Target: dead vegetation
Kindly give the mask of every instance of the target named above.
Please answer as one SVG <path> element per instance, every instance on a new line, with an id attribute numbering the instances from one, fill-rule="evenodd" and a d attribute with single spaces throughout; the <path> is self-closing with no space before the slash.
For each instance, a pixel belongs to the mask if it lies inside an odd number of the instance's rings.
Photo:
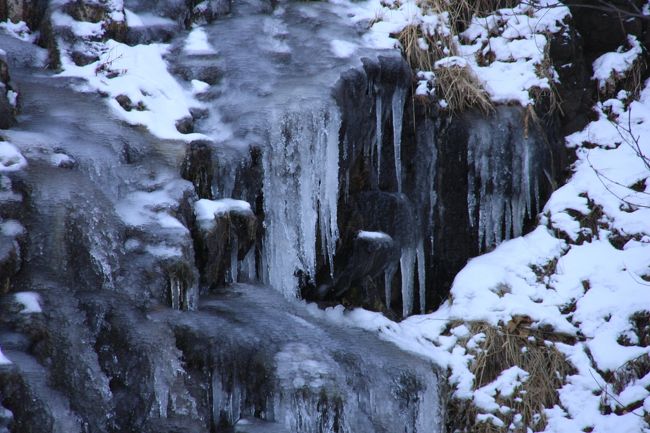
<path id="1" fill-rule="evenodd" d="M 574 372 L 573 368 L 552 342 L 565 340 L 565 336 L 531 328 L 531 320 L 524 316 L 516 316 L 508 324 L 496 327 L 480 322 L 471 325 L 472 336 L 482 334 L 483 338 L 479 348 L 473 351 L 475 358 L 470 368 L 475 377 L 475 390 L 493 382 L 503 371 L 516 366 L 530 374 L 511 396 L 502 396 L 497 392 L 495 399 L 500 406 L 510 408 L 493 414 L 498 420 L 490 421 L 480 416 L 480 411 L 471 401 L 455 400 L 450 403 L 450 425 L 465 432 L 482 433 L 527 432 L 529 428 L 535 431 L 542 431 L 546 424 L 544 409 L 550 408 L 559 403 L 558 390 L 563 384 L 566 377 Z"/>

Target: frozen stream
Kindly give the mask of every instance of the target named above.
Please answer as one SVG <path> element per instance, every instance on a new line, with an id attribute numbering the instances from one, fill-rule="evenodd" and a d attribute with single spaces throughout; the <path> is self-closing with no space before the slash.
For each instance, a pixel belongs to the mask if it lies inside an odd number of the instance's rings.
<path id="1" fill-rule="evenodd" d="M 29 165 L 2 182 L 3 192 L 23 199 L 0 203 L 3 219 L 17 220 L 26 231 L 18 241 L 22 267 L 11 281 L 11 291 L 0 295 L 0 348 L 12 364 L 0 365 L 0 405 L 12 411 L 12 432 L 185 432 L 396 433 L 432 433 L 443 430 L 441 394 L 436 367 L 369 334 L 329 323 L 314 308 L 294 299 L 297 289 L 296 268 L 315 274 L 320 254 L 331 268 L 338 234 L 337 207 L 339 196 L 339 131 L 344 120 L 331 92 L 344 72 L 360 67 L 357 31 L 344 24 L 335 7 L 316 3 L 281 4 L 274 9 L 265 4 L 236 4 L 233 14 L 204 28 L 213 52 L 192 53 L 183 49 L 185 35 L 176 39 L 170 67 L 180 80 L 203 79 L 210 85 L 201 97 L 209 109 L 193 128 L 211 138 L 214 174 L 210 197 L 256 200 L 256 183 L 263 193 L 264 232 L 253 273 L 268 286 L 236 284 L 207 293 L 195 264 L 194 214 L 191 207 L 199 198 L 194 185 L 180 177 L 188 143 L 160 140 L 115 118 L 100 95 L 74 91 L 80 81 L 55 77 L 43 67 L 44 49 L 0 35 L 0 45 L 7 53 L 12 76 L 21 92 L 23 109 L 16 127 L 0 134 L 22 151 Z M 250 163 L 252 146 L 261 149 L 261 175 L 242 178 L 240 168 Z M 42 312 L 21 313 L 21 300 L 10 292 L 27 292 Z M 236 265 L 230 279 L 238 280 Z M 144 12 L 133 4 L 134 13 Z"/>

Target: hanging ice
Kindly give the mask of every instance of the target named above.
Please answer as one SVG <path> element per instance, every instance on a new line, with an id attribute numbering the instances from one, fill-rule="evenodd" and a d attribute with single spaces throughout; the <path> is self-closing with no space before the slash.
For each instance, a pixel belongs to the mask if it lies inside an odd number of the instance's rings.
<path id="1" fill-rule="evenodd" d="M 398 193 L 402 191 L 401 160 L 401 141 L 403 118 L 404 105 L 405 103 L 406 89 L 401 87 L 396 87 L 392 97 L 392 112 L 393 134 L 395 169 L 398 189 Z"/>
<path id="2" fill-rule="evenodd" d="M 269 144 L 265 147 L 263 160 L 264 170 L 263 188 L 265 220 L 265 238 L 262 256 L 264 281 L 287 296 L 297 296 L 297 274 L 302 271 L 308 277 L 314 277 L 317 257 L 316 251 L 317 235 L 320 235 L 323 255 L 329 263 L 331 273 L 338 232 L 337 218 L 339 141 L 340 115 L 333 100 L 318 106 L 311 102 L 272 115 L 269 136 Z M 305 105 L 315 108 L 305 109 Z"/>
<path id="3" fill-rule="evenodd" d="M 376 94 L 376 102 L 375 106 L 376 116 L 376 142 L 377 164 L 377 180 L 379 180 L 381 176 L 381 158 L 383 135 L 383 114 L 382 99 L 381 95 L 378 91 Z"/>
<path id="4" fill-rule="evenodd" d="M 401 282 L 401 286 L 403 309 L 403 318 L 408 316 L 413 312 L 414 296 L 414 270 L 416 255 L 415 249 L 411 247 L 406 247 L 402 249 L 402 254 L 400 260 Z"/>
<path id="5" fill-rule="evenodd" d="M 426 284 L 425 263 L 425 259 L 424 244 L 423 239 L 419 239 L 416 251 L 417 255 L 417 267 L 418 277 L 419 297 L 420 313 L 423 314 L 425 313 L 426 301 Z"/>
<path id="6" fill-rule="evenodd" d="M 392 281 L 395 274 L 397 270 L 397 264 L 390 264 L 384 272 L 385 297 L 386 308 L 390 309 L 391 305 L 392 295 Z"/>
<path id="7" fill-rule="evenodd" d="M 538 194 L 539 188 L 535 162 L 543 157 L 534 151 L 540 146 L 533 138 L 525 137 L 521 128 L 521 120 L 510 111 L 499 111 L 492 121 L 480 120 L 473 123 L 468 140 L 468 207 L 470 226 L 477 226 L 479 250 L 484 250 L 495 246 L 502 241 L 522 235 L 525 217 L 531 217 L 538 210 L 533 207 L 533 198 Z M 535 207 L 540 200 L 535 199 Z"/>

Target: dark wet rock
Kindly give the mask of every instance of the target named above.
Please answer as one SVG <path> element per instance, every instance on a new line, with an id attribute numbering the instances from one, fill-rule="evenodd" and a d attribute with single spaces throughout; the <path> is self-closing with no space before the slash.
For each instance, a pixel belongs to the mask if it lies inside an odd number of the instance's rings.
<path id="1" fill-rule="evenodd" d="M 98 56 L 91 53 L 86 52 L 82 51 L 74 51 L 71 55 L 73 62 L 78 66 L 85 66 L 95 62 L 99 60 Z"/>
<path id="2" fill-rule="evenodd" d="M 126 111 L 131 111 L 133 108 L 133 104 L 131 100 L 127 95 L 122 94 L 117 96 L 116 95 L 115 99 L 122 108 Z"/>
<path id="3" fill-rule="evenodd" d="M 551 36 L 549 54 L 555 69 L 559 77 L 559 83 L 555 83 L 559 98 L 560 120 L 562 125 L 561 134 L 566 135 L 582 129 L 590 120 L 589 115 L 593 102 L 593 86 L 590 80 L 591 74 L 591 68 L 584 55 L 583 44 L 583 37 L 569 21 L 560 32 L 555 33 Z"/>
<path id="4" fill-rule="evenodd" d="M 14 85 L 12 84 L 6 55 L 0 50 L 0 129 L 8 129 L 16 124 L 15 116 L 18 110 L 17 101 L 17 94 L 14 89 Z"/>
<path id="5" fill-rule="evenodd" d="M 187 150 L 181 171 L 182 177 L 192 183 L 199 198 L 212 199 L 213 195 L 212 191 L 213 177 L 212 150 L 210 141 L 194 141 L 189 144 Z"/>
<path id="6" fill-rule="evenodd" d="M 188 134 L 193 132 L 194 130 L 194 119 L 191 117 L 185 117 L 181 119 L 180 119 L 176 122 L 175 126 L 178 131 L 183 134 Z"/>
<path id="7" fill-rule="evenodd" d="M 15 125 L 14 111 L 14 107 L 9 103 L 7 96 L 7 90 L 5 85 L 0 84 L 0 129 L 6 129 L 10 128 Z"/>
<path id="8" fill-rule="evenodd" d="M 354 239 L 352 249 L 344 269 L 336 274 L 336 277 L 331 286 L 325 285 L 318 288 L 319 296 L 324 297 L 328 294 L 334 298 L 341 297 L 352 287 L 361 287 L 365 293 L 364 304 L 371 305 L 379 300 L 380 296 L 375 287 L 383 285 L 384 273 L 390 267 L 396 269 L 400 258 L 401 252 L 399 246 L 390 236 L 380 232 L 370 232 L 360 231 Z"/>
<path id="9" fill-rule="evenodd" d="M 584 47 L 589 63 L 605 52 L 615 51 L 618 47 L 626 44 L 628 35 L 635 35 L 640 41 L 644 39 L 643 31 L 647 29 L 647 21 L 638 16 L 644 5 L 642 0 L 615 0 L 607 2 L 602 2 L 598 0 L 572 0 L 566 3 L 570 8 L 572 13 L 575 27 L 584 39 Z"/>
<path id="10" fill-rule="evenodd" d="M 195 5 L 191 10 L 192 22 L 200 24 L 203 23 L 209 23 L 231 12 L 232 0 L 192 0 Z"/>
<path id="11" fill-rule="evenodd" d="M 233 208 L 217 214 L 211 222 L 205 221 L 197 221 L 193 232 L 197 262 L 203 284 L 209 287 L 218 287 L 227 282 L 232 282 L 236 279 L 232 274 L 232 268 L 236 269 L 237 262 L 243 260 L 257 239 L 257 219 L 250 209 L 246 211 L 241 209 Z"/>
<path id="12" fill-rule="evenodd" d="M 13 413 L 6 408 L 0 403 L 0 433 L 10 433 L 13 421 Z"/>
<path id="13" fill-rule="evenodd" d="M 0 235 L 0 294 L 10 292 L 12 285 L 12 278 L 20 269 L 22 261 L 19 244 L 14 238 L 6 236 Z"/>
<path id="14" fill-rule="evenodd" d="M 48 4 L 48 0 L 5 0 L 0 3 L 0 21 L 10 20 L 13 22 L 25 21 L 31 29 L 38 29 Z"/>

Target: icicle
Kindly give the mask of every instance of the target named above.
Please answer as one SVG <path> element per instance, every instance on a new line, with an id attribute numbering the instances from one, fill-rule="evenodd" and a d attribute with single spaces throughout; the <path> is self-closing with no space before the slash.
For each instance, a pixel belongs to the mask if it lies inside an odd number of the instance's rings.
<path id="1" fill-rule="evenodd" d="M 256 278 L 256 264 L 255 249 L 253 246 L 248 252 L 243 260 L 239 264 L 239 277 L 243 278 L 247 281 L 254 281 Z"/>
<path id="2" fill-rule="evenodd" d="M 212 405 L 212 412 L 213 428 L 217 428 L 220 423 L 221 412 L 223 407 L 224 393 L 221 380 L 220 375 L 216 368 L 212 370 L 211 379 Z"/>
<path id="3" fill-rule="evenodd" d="M 301 271 L 312 278 L 315 273 L 317 228 L 322 240 L 326 258 L 331 272 L 338 233 L 337 219 L 339 140 L 340 119 L 337 106 L 331 100 L 328 105 L 306 110 L 301 106 L 287 112 L 278 114 L 271 118 L 269 135 L 270 142 L 265 148 L 263 161 L 264 175 L 263 181 L 265 226 L 264 249 L 262 253 L 263 280 L 289 297 L 295 297 L 297 293 L 296 271 Z"/>
<path id="4" fill-rule="evenodd" d="M 171 276 L 169 281 L 170 289 L 170 294 L 171 308 L 175 310 L 180 310 L 181 288 L 181 283 L 179 279 L 175 276 Z"/>
<path id="5" fill-rule="evenodd" d="M 392 297 L 392 282 L 395 274 L 397 270 L 397 264 L 391 264 L 385 269 L 384 274 L 385 298 L 386 308 L 390 309 Z"/>
<path id="6" fill-rule="evenodd" d="M 381 174 L 381 159 L 383 136 L 383 114 L 382 99 L 381 94 L 377 91 L 376 96 L 375 110 L 376 112 L 376 142 L 377 164 L 377 180 L 379 181 Z"/>
<path id="7" fill-rule="evenodd" d="M 392 111 L 393 133 L 394 155 L 396 176 L 398 189 L 398 193 L 402 191 L 401 162 L 401 141 L 404 105 L 405 104 L 406 88 L 396 87 L 393 94 L 392 101 Z"/>
<path id="8" fill-rule="evenodd" d="M 238 271 L 238 240 L 236 235 L 233 236 L 231 241 L 230 268 L 230 283 L 237 283 L 239 278 Z"/>
<path id="9" fill-rule="evenodd" d="M 417 267 L 418 275 L 419 293 L 420 313 L 423 314 L 425 313 L 426 303 L 426 285 L 425 262 L 424 242 L 421 238 L 418 243 L 416 252 L 417 254 Z"/>
<path id="10" fill-rule="evenodd" d="M 412 247 L 402 248 L 402 254 L 400 260 L 401 281 L 401 285 L 403 309 L 403 316 L 406 317 L 411 314 L 413 309 L 414 283 L 415 250 Z"/>

